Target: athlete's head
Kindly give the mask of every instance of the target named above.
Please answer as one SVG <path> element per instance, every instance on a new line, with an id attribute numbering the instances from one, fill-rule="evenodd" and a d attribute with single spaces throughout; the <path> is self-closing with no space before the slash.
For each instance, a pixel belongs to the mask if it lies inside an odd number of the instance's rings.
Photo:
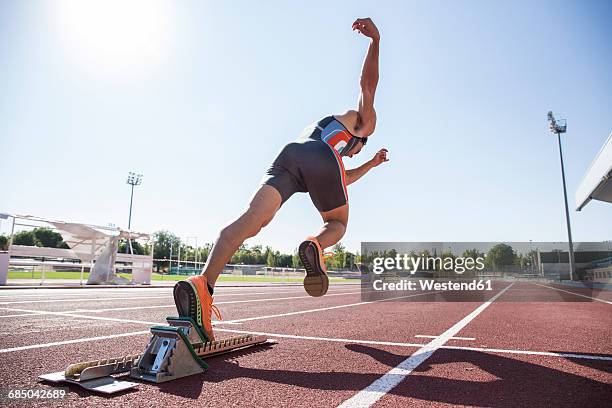
<path id="1" fill-rule="evenodd" d="M 367 142 L 367 137 L 362 137 L 364 138 L 358 137 L 360 138 L 356 137 L 355 138 L 360 140 L 351 148 L 347 154 L 347 156 L 351 158 L 355 155 L 359 153 L 366 144 Z"/>

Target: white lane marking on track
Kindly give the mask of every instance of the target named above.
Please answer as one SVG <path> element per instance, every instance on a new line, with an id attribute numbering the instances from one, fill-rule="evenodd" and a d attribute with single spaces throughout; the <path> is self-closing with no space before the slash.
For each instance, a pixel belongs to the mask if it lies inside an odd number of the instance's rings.
<path id="1" fill-rule="evenodd" d="M 24 313 L 20 314 L 15 314 L 5 315 L 1 315 L 0 318 L 9 318 L 16 317 L 31 316 L 35 314 L 33 313 Z"/>
<path id="2" fill-rule="evenodd" d="M 555 290 L 568 293 L 577 296 L 590 299 L 604 303 L 608 304 L 612 304 L 612 301 L 609 301 L 598 298 L 588 296 L 580 294 L 566 290 L 554 287 L 541 284 L 533 283 L 535 285 Z"/>
<path id="3" fill-rule="evenodd" d="M 134 310 L 145 309 L 164 308 L 177 307 L 174 304 L 170 305 L 146 306 L 100 309 L 79 309 L 71 311 L 67 311 L 62 313 L 81 313 L 85 312 L 90 313 L 96 313 L 112 311 Z M 307 294 L 306 296 L 285 297 L 277 298 L 273 298 L 257 299 L 233 301 L 215 302 L 215 305 L 234 304 L 243 303 L 266 302 L 283 300 L 287 300 L 309 298 L 313 298 Z M 348 292 L 346 293 L 340 293 L 326 294 L 326 296 L 342 296 L 363 293 L 361 292 Z"/>
<path id="4" fill-rule="evenodd" d="M 22 304 L 33 303 L 45 303 L 68 302 L 91 301 L 122 300 L 156 299 L 168 299 L 168 296 L 133 296 L 131 297 L 100 297 L 96 298 L 92 297 L 86 298 L 58 299 L 48 300 L 50 299 L 42 300 L 33 300 L 11 301 L 4 301 L 0 302 L 0 305 Z M 263 295 L 268 295 L 294 293 L 303 293 L 303 287 L 298 290 L 293 291 L 261 292 L 239 293 L 223 293 L 215 294 L 215 298 L 222 296 L 224 297 L 229 296 L 240 296 Z M 343 292 L 339 293 L 331 293 L 330 296 L 351 293 L 361 293 L 359 292 Z"/>
<path id="5" fill-rule="evenodd" d="M 83 315 L 71 313 L 34 310 L 1 307 L 0 309 L 13 311 L 20 312 L 30 313 L 34 315 L 51 315 L 69 317 L 79 318 L 91 320 L 113 321 L 117 322 L 128 323 L 132 323 L 152 325 L 156 325 L 165 324 L 165 323 L 146 321 L 114 318 L 97 316 Z"/>
<path id="6" fill-rule="evenodd" d="M 77 339 L 48 343 L 25 346 L 16 347 L 4 349 L 0 349 L 0 353 L 8 353 L 10 352 L 26 350 L 42 348 L 71 344 L 87 342 L 101 340 L 117 338 L 126 337 L 145 334 L 149 333 L 148 329 L 147 331 L 143 331 L 126 333 L 114 335 L 103 336 Z"/>
<path id="7" fill-rule="evenodd" d="M 22 309 L 0 307 L 0 310 L 5 310 L 27 312 L 22 316 L 31 315 L 46 315 L 65 316 L 84 319 L 87 320 L 99 320 L 116 322 L 125 323 L 132 323 L 152 325 L 165 325 L 165 322 L 156 322 L 136 320 L 117 318 L 106 317 L 76 314 L 71 312 L 59 312 L 41 311 Z M 225 322 L 216 320 L 212 320 L 213 325 L 222 323 L 232 325 L 240 325 L 243 323 L 233 322 Z"/>
<path id="8" fill-rule="evenodd" d="M 357 306 L 382 302 L 412 297 L 429 295 L 441 292 L 428 292 L 426 293 L 422 293 L 389 298 L 378 300 L 361 302 L 349 304 L 328 307 L 306 310 L 270 315 L 259 316 L 239 319 L 227 321 L 224 323 L 239 323 L 256 320 L 266 319 L 280 317 L 290 316 L 308 313 L 337 309 Z"/>
<path id="9" fill-rule="evenodd" d="M 467 337 L 452 337 L 448 339 L 451 340 L 461 340 L 472 341 L 476 340 L 475 338 Z M 420 338 L 429 338 L 434 339 L 438 337 L 439 336 L 425 335 L 416 335 L 413 337 Z"/>
<path id="10" fill-rule="evenodd" d="M 0 294 L 0 298 L 27 297 L 48 297 L 56 295 L 59 296 L 82 296 L 82 293 L 103 295 L 108 293 L 130 295 L 144 292 L 148 294 L 155 294 L 172 293 L 173 286 L 153 289 L 144 287 L 126 288 L 119 287 L 104 289 L 94 289 L 86 287 L 77 287 L 68 290 L 48 289 L 35 289 L 29 290 L 20 289 L 10 293 Z M 263 293 L 280 293 L 286 291 L 303 291 L 303 286 L 294 286 L 270 287 L 229 288 L 222 286 L 215 287 L 216 292 L 225 294 L 244 293 L 255 293 L 258 291 L 267 290 Z M 352 284 L 350 285 L 334 285 L 329 289 L 352 289 L 359 284 Z M 0 293 L 9 292 L 6 290 L 0 290 Z"/>
<path id="11" fill-rule="evenodd" d="M 138 306 L 132 307 L 111 308 L 101 309 L 78 309 L 60 312 L 57 313 L 99 313 L 113 311 L 136 310 L 144 309 L 167 308 L 175 308 L 174 304 L 169 305 Z M 256 299 L 233 301 L 215 302 L 216 305 L 229 304 L 241 303 L 264 302 L 305 298 L 311 298 L 311 296 L 297 296 L 295 297 L 269 298 L 261 299 Z M 328 294 L 325 296 L 340 296 L 364 293 L 367 292 L 346 292 L 344 293 L 336 293 Z M 18 315 L 14 315 L 0 316 L 0 317 L 10 317 L 27 316 L 27 314 L 20 314 Z M 7 310 L 13 310 L 10 308 L 6 308 L 0 307 L 0 309 Z M 32 311 L 31 314 L 37 314 Z"/>
<path id="12" fill-rule="evenodd" d="M 403 343 L 384 341 L 357 340 L 341 338 L 320 337 L 312 336 L 306 336 L 286 334 L 272 333 L 244 330 L 222 329 L 218 328 L 217 331 L 224 332 L 242 334 L 249 334 L 266 336 L 271 338 L 275 338 L 273 337 L 301 340 L 309 340 L 331 342 L 359 344 L 384 345 L 406 347 L 421 347 L 425 345 L 421 343 Z"/>
<path id="13" fill-rule="evenodd" d="M 344 408 L 351 407 L 370 407 L 395 387 L 402 381 L 417 367 L 426 360 L 437 350 L 475 318 L 515 283 L 512 283 L 501 291 L 482 304 L 473 311 L 458 322 L 448 329 L 441 335 L 422 347 L 398 365 L 370 385 L 342 403 L 338 406 Z"/>
<path id="14" fill-rule="evenodd" d="M 125 297 L 91 298 L 61 299 L 45 300 L 16 301 L 0 302 L 0 305 L 25 304 L 32 303 L 46 303 L 69 302 L 96 301 L 117 300 L 128 300 L 151 299 L 167 299 L 169 296 L 138 296 L 136 297 Z"/>
<path id="15" fill-rule="evenodd" d="M 246 330 L 223 329 L 217 328 L 216 330 L 222 332 L 244 334 L 263 335 L 271 338 L 275 337 L 299 340 L 310 340 L 328 342 L 341 342 L 355 344 L 360 344 L 383 345 L 405 347 L 421 347 L 427 345 L 418 343 L 407 343 L 369 340 L 349 339 L 322 337 L 293 335 L 289 334 L 271 333 Z M 575 353 L 567 353 L 510 349 L 483 348 L 462 346 L 441 346 L 440 349 L 472 351 L 513 354 L 535 355 L 556 357 L 595 360 L 612 361 L 612 356 L 604 356 Z"/>
<path id="16" fill-rule="evenodd" d="M 147 294 L 171 294 L 173 287 L 156 289 L 140 288 L 127 289 L 123 288 L 111 289 L 100 289 L 80 288 L 70 289 L 69 293 L 64 291 L 60 292 L 56 290 L 49 290 L 43 294 L 39 292 L 45 289 L 36 289 L 36 294 L 19 293 L 8 295 L 0 295 L 0 298 L 12 298 L 35 297 L 33 298 L 59 296 L 63 297 L 80 296 L 82 297 L 87 294 L 98 295 L 112 294 L 117 295 L 132 295 L 144 292 Z M 303 286 L 296 286 L 295 289 L 289 289 L 293 287 L 269 288 L 270 290 L 263 292 L 251 291 L 254 290 L 260 290 L 264 288 L 247 288 L 243 289 L 220 287 L 215 289 L 215 296 L 232 296 L 236 295 L 243 296 L 263 294 L 273 294 L 303 292 Z M 359 287 L 358 283 L 349 285 L 330 287 L 330 291 L 354 290 L 354 287 Z M 282 290 L 287 288 L 288 290 Z"/>
<path id="17" fill-rule="evenodd" d="M 533 355 L 557 357 L 567 358 L 584 359 L 593 360 L 612 361 L 612 355 L 608 356 L 592 355 L 576 353 L 551 352 L 514 349 L 481 348 L 460 346 L 443 346 L 442 349 L 473 351 L 497 353 L 519 354 L 528 355 Z"/>

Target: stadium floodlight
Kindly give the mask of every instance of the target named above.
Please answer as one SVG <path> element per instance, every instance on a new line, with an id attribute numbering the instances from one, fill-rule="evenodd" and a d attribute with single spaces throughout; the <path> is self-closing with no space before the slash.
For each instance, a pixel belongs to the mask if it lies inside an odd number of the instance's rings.
<path id="1" fill-rule="evenodd" d="M 126 183 L 131 186 L 131 193 L 130 204 L 128 224 L 128 231 L 131 227 L 131 219 L 132 211 L 133 197 L 134 187 L 141 184 L 143 175 L 141 174 L 137 174 L 133 172 L 129 172 L 128 177 Z"/>
<path id="2" fill-rule="evenodd" d="M 131 194 L 129 212 L 128 226 L 128 230 L 132 229 L 131 228 L 131 221 L 132 209 L 133 199 L 134 187 L 141 184 L 143 175 L 141 174 L 137 174 L 133 172 L 129 172 L 128 177 L 126 183 L 131 186 Z M 130 245 L 126 245 L 126 252 L 127 254 L 130 246 L 131 248 L 131 241 Z"/>
<path id="3" fill-rule="evenodd" d="M 550 131 L 557 135 L 560 157 L 562 181 L 563 187 L 565 210 L 567 230 L 568 236 L 569 256 L 570 280 L 573 280 L 575 262 L 574 257 L 573 245 L 571 231 L 571 227 L 568 207 L 566 186 L 562 148 L 560 136 L 561 133 L 566 133 L 567 128 L 566 119 L 555 119 L 552 111 L 549 111 L 547 116 L 548 118 Z"/>

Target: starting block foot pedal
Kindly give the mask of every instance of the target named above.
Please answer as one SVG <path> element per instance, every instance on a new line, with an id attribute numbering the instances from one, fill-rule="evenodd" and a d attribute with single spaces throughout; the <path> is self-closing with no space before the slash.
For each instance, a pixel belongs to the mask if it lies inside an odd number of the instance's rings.
<path id="1" fill-rule="evenodd" d="M 41 375 L 37 378 L 41 380 L 53 383 L 68 383 L 77 385 L 89 391 L 107 394 L 111 394 L 131 389 L 137 386 L 137 383 L 121 380 L 111 376 L 114 374 L 120 374 L 128 372 L 134 363 L 140 356 L 137 355 L 133 356 L 126 356 L 119 358 L 94 361 L 72 364 L 64 371 Z"/>
<path id="2" fill-rule="evenodd" d="M 132 382 L 120 380 L 111 376 L 106 376 L 83 381 L 65 377 L 65 371 L 59 371 L 61 372 L 52 373 L 39 376 L 38 378 L 44 381 L 55 383 L 67 383 L 74 384 L 89 391 L 104 394 L 112 394 L 128 390 L 136 387 L 139 384 Z"/>

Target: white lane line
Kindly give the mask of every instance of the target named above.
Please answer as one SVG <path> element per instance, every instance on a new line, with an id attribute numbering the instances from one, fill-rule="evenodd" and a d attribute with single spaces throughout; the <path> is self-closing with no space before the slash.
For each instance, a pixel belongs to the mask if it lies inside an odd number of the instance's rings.
<path id="1" fill-rule="evenodd" d="M 142 310 L 150 309 L 165 308 L 172 308 L 177 307 L 173 304 L 171 305 L 163 305 L 147 306 L 125 307 L 116 308 L 98 309 L 78 309 L 62 312 L 60 313 L 100 313 L 114 311 Z"/>
<path id="2" fill-rule="evenodd" d="M 35 314 L 33 313 L 23 313 L 21 314 L 17 314 L 1 315 L 0 318 L 9 318 L 16 317 L 31 316 Z"/>
<path id="3" fill-rule="evenodd" d="M 474 351 L 496 353 L 518 354 L 527 355 L 533 355 L 557 357 L 593 360 L 612 361 L 612 355 L 606 356 L 582 354 L 578 353 L 569 353 L 553 352 L 535 351 L 515 349 L 506 349 L 484 348 L 457 346 L 443 346 L 442 349 L 457 350 Z"/>
<path id="4" fill-rule="evenodd" d="M 97 309 L 84 309 L 84 308 L 60 312 L 57 313 L 100 313 L 114 311 L 141 310 L 163 308 L 172 308 L 177 307 L 173 304 L 169 305 L 163 305 L 143 306 Z M 266 302 L 285 300 L 300 299 L 307 298 L 311 299 L 311 296 L 304 296 L 287 297 L 277 298 L 253 299 L 247 300 L 229 301 L 215 302 L 216 305 L 245 303 Z M 363 292 L 347 292 L 345 293 L 338 293 L 328 294 L 325 296 L 341 296 L 359 294 Z M 14 315 L 0 316 L 1 317 L 10 317 L 25 316 L 28 314 L 20 314 L 18 315 Z M 10 308 L 4 308 L 0 307 L 0 309 L 11 310 Z"/>
<path id="5" fill-rule="evenodd" d="M 426 360 L 438 349 L 467 325 L 507 290 L 514 285 L 514 282 L 482 304 L 469 314 L 439 336 L 418 350 L 398 365 L 370 385 L 339 405 L 344 408 L 351 407 L 370 407 L 395 387 L 402 381 L 417 367 Z"/>
<path id="6" fill-rule="evenodd" d="M 22 304 L 35 303 L 45 303 L 68 302 L 93 301 L 122 300 L 156 299 L 168 299 L 168 295 L 164 296 L 143 296 L 121 297 L 97 297 L 62 299 L 31 300 L 11 301 L 4 301 L 0 302 L 0 305 Z M 223 293 L 215 294 L 215 298 L 221 297 L 234 296 L 268 295 L 282 294 L 301 293 L 305 292 L 302 287 L 300 290 L 288 291 L 266 292 L 235 293 Z M 337 293 L 329 293 L 328 296 L 346 294 L 362 293 L 360 292 L 341 292 Z M 83 297 L 83 294 L 79 295 Z M 309 297 L 308 295 L 303 297 Z"/>
<path id="7" fill-rule="evenodd" d="M 261 332 L 245 330 L 221 329 L 217 328 L 216 331 L 241 334 L 245 334 L 262 335 L 271 338 L 276 338 L 274 337 L 301 340 L 309 340 L 329 342 L 333 342 L 357 344 L 383 345 L 405 347 L 421 347 L 425 345 L 421 343 L 404 343 L 384 341 L 356 340 L 352 339 L 324 337 L 308 336 L 274 333 Z"/>
<path id="8" fill-rule="evenodd" d="M 475 338 L 467 337 L 452 337 L 448 339 L 451 340 L 461 340 L 472 341 L 476 340 Z M 429 338 L 434 339 L 438 337 L 439 336 L 423 335 L 416 335 L 413 337 L 420 338 Z"/>
<path id="9" fill-rule="evenodd" d="M 609 301 L 598 298 L 588 296 L 580 294 L 566 290 L 554 287 L 541 284 L 533 283 L 535 285 L 555 290 L 568 293 L 577 296 L 590 299 L 604 303 L 608 304 L 612 304 L 612 301 Z"/>
<path id="10" fill-rule="evenodd" d="M 145 334 L 149 333 L 148 329 L 147 331 L 142 331 L 134 332 L 112 335 L 77 339 L 47 343 L 24 346 L 2 349 L 0 349 L 0 353 L 6 353 L 18 351 L 59 346 L 69 344 L 81 343 L 102 340 L 132 336 Z"/>
<path id="11" fill-rule="evenodd" d="M 88 320 L 99 320 L 116 322 L 125 323 L 131 323 L 153 325 L 166 325 L 166 322 L 158 322 L 146 321 L 127 319 L 106 317 L 86 315 L 77 314 L 69 312 L 59 312 L 41 311 L 22 309 L 0 307 L 0 310 L 4 310 L 17 311 L 28 313 L 30 315 L 45 315 L 64 316 L 78 318 Z M 213 325 L 219 324 L 240 325 L 243 323 L 233 322 L 225 322 L 216 320 L 212 320 Z"/>
<path id="12" fill-rule="evenodd" d="M 300 311 L 277 314 L 252 317 L 227 321 L 224 323 L 244 323 L 242 322 L 281 317 L 290 316 L 308 313 L 338 309 L 382 302 L 412 297 L 429 295 L 441 292 L 428 292 L 426 293 L 422 293 L 402 296 L 371 301 L 367 301 L 355 303 L 341 305 L 321 308 L 305 310 Z"/>
<path id="13" fill-rule="evenodd" d="M 2 307 L 0 309 L 21 312 L 29 313 L 39 315 L 53 315 L 58 316 L 79 318 L 89 320 L 114 321 L 114 322 L 131 323 L 143 324 L 152 325 L 161 325 L 166 324 L 157 322 L 114 318 L 97 316 L 75 314 L 71 313 L 30 310 L 26 309 L 10 308 Z"/>
<path id="14" fill-rule="evenodd" d="M 217 327 L 216 331 L 241 334 L 263 335 L 272 338 L 284 338 L 298 340 L 309 340 L 327 342 L 336 342 L 354 344 L 380 345 L 406 347 L 423 347 L 427 344 L 415 343 L 408 343 L 368 340 L 350 339 L 295 335 L 287 334 L 262 332 L 245 330 L 221 329 Z M 566 353 L 509 349 L 482 348 L 461 346 L 441 346 L 440 349 L 486 352 L 504 354 L 512 354 L 535 355 L 555 357 L 593 360 L 612 361 L 612 355 L 608 356 L 592 355 L 576 353 Z"/>
<path id="15" fill-rule="evenodd" d="M 125 297 L 91 298 L 61 299 L 45 300 L 16 301 L 0 302 L 0 305 L 26 304 L 32 303 L 36 304 L 41 303 L 47 303 L 70 302 L 98 301 L 115 300 L 128 300 L 151 299 L 168 299 L 168 296 L 139 296 L 135 297 Z"/>

